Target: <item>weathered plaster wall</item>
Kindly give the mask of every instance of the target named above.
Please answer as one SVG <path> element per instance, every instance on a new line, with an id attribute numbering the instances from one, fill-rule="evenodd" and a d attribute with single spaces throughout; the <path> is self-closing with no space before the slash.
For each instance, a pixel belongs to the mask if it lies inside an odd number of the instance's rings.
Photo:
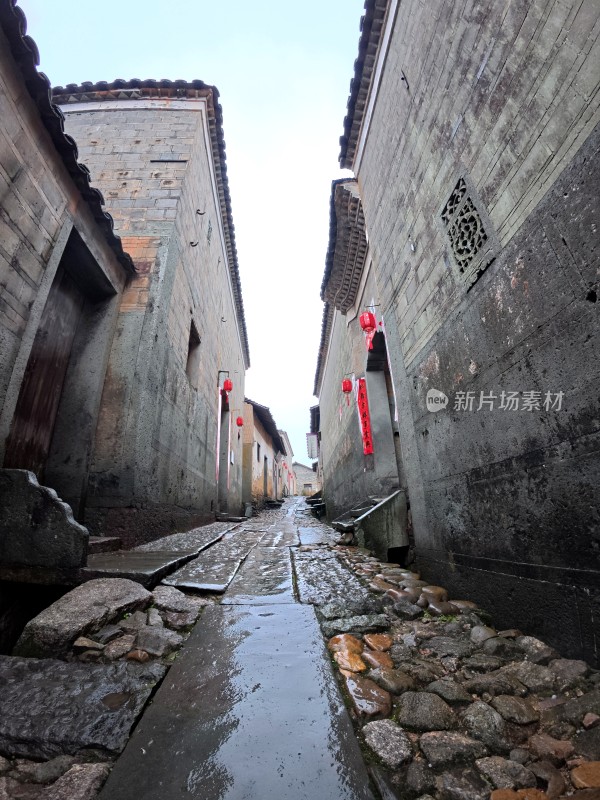
<path id="1" fill-rule="evenodd" d="M 366 143 L 356 166 L 384 314 L 396 317 L 388 339 L 401 416 L 400 435 L 419 558 L 425 577 L 447 584 L 454 596 L 464 593 L 493 608 L 499 625 L 524 627 L 545 637 L 569 656 L 599 661 L 600 530 L 597 486 L 600 478 L 598 392 L 598 222 L 595 196 L 598 184 L 598 64 L 600 11 L 594 2 L 439 3 L 423 5 L 415 1 L 400 4 Z M 439 213 L 461 175 L 467 175 L 496 246 L 496 258 L 473 286 L 466 284 L 453 257 Z M 497 409 L 501 391 L 565 392 L 561 410 L 505 411 Z M 426 393 L 433 387 L 451 398 L 447 409 L 434 414 L 426 410 Z M 456 391 L 473 391 L 477 399 L 473 412 L 453 410 Z M 476 411 L 481 391 L 497 395 L 496 409 Z"/>
<path id="2" fill-rule="evenodd" d="M 87 518 L 94 527 L 107 525 L 124 533 L 133 525 L 147 539 L 170 527 L 184 527 L 198 519 L 207 518 L 217 510 L 216 458 L 219 415 L 217 387 L 228 372 L 234 387 L 230 397 L 230 415 L 241 411 L 244 394 L 244 364 L 228 270 L 219 209 L 215 196 L 204 101 L 180 101 L 138 100 L 100 104 L 84 103 L 66 107 L 68 131 L 78 142 L 96 183 L 103 191 L 117 228 L 134 260 L 138 274 L 124 296 L 104 394 L 88 502 L 98 510 Z M 234 464 L 229 463 L 228 496 L 220 504 L 238 512 L 241 506 L 242 444 L 233 430 L 230 441 Z M 188 368 L 188 348 L 192 321 L 201 342 L 192 369 Z M 221 431 L 221 446 L 229 431 Z"/>
<path id="3" fill-rule="evenodd" d="M 244 435 L 245 439 L 244 454 L 244 465 L 246 480 L 244 495 L 245 501 L 254 503 L 259 505 L 263 503 L 265 498 L 275 499 L 275 485 L 274 481 L 275 455 L 272 438 L 265 430 L 257 415 L 253 411 L 251 404 L 244 403 Z M 267 493 L 264 492 L 264 464 L 265 456 L 267 461 Z M 256 446 L 260 446 L 260 457 L 257 457 L 258 450 Z"/>

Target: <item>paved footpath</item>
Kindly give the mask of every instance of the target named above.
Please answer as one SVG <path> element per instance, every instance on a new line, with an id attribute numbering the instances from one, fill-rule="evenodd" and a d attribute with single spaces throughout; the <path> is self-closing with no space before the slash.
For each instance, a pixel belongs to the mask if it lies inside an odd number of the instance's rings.
<path id="1" fill-rule="evenodd" d="M 246 532 L 239 532 L 231 558 L 225 541 L 168 579 L 168 584 L 183 588 L 230 583 L 221 604 L 208 606 L 143 716 L 100 795 L 103 800 L 199 798 L 206 800 L 367 800 L 373 797 L 357 740 L 334 677 L 313 606 L 299 601 L 295 587 L 292 550 L 328 536 L 310 527 L 300 515 L 301 500 L 291 500 L 264 525 L 249 521 Z M 236 574 L 232 567 L 236 559 L 242 563 Z M 310 568 L 303 582 L 310 587 Z"/>
<path id="2" fill-rule="evenodd" d="M 135 551 L 140 581 L 145 580 L 143 558 L 148 555 L 172 570 L 151 593 L 132 580 L 106 577 L 73 589 L 26 625 L 13 657 L 0 657 L 0 800 L 92 800 L 105 779 L 101 800 L 237 800 L 368 800 L 600 800 L 600 671 L 517 629 L 495 630 L 491 616 L 468 599 L 450 598 L 446 588 L 432 585 L 418 572 L 378 560 L 362 548 L 336 545 L 337 533 L 311 516 L 302 499 L 294 497 L 281 508 L 233 525 L 222 522 L 163 538 Z"/>

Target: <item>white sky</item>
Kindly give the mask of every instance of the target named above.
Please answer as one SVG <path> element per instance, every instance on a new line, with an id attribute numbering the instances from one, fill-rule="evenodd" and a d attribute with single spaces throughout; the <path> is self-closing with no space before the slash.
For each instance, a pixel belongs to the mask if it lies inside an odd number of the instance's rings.
<path id="1" fill-rule="evenodd" d="M 40 68 L 55 86 L 90 81 L 139 78 L 202 80 L 219 88 L 223 110 L 229 179 L 252 367 L 246 375 L 246 396 L 270 408 L 279 427 L 288 431 L 296 460 L 308 464 L 305 435 L 309 428 L 309 407 L 317 402 L 312 395 L 322 316 L 320 290 L 328 238 L 330 183 L 343 174 L 338 165 L 339 143 L 358 43 L 363 0 L 162 0 L 18 0 L 28 19 L 28 32 L 40 48 Z"/>

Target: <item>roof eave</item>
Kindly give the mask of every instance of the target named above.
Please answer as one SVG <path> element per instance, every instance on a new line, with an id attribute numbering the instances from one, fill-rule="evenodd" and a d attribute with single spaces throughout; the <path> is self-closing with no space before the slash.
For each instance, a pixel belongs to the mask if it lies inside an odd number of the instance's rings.
<path id="1" fill-rule="evenodd" d="M 114 220 L 103 208 L 104 200 L 102 193 L 91 185 L 90 173 L 86 166 L 78 162 L 78 150 L 75 141 L 64 132 L 64 116 L 58 106 L 52 102 L 52 94 L 50 82 L 45 74 L 36 70 L 39 63 L 39 52 L 33 39 L 26 34 L 27 21 L 22 9 L 15 4 L 15 0 L 0 0 L 0 24 L 8 40 L 12 55 L 20 70 L 27 90 L 37 108 L 41 120 L 78 191 L 89 208 L 96 223 L 101 229 L 110 248 L 125 271 L 130 274 L 136 272 L 130 255 L 124 251 L 120 237 L 114 233 Z"/>
<path id="2" fill-rule="evenodd" d="M 350 84 L 350 92 L 347 104 L 347 113 L 344 119 L 344 131 L 340 139 L 340 148 L 339 162 L 342 168 L 353 169 L 354 158 L 374 75 L 374 69 L 382 38 L 384 23 L 391 0 L 365 0 L 364 8 L 365 12 L 361 19 L 358 55 L 354 63 L 354 75 Z"/>

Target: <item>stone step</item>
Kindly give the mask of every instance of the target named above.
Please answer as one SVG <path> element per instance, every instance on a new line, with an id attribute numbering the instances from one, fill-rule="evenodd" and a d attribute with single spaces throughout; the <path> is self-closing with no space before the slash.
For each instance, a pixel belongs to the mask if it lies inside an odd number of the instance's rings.
<path id="1" fill-rule="evenodd" d="M 368 503 L 368 505 L 364 505 L 351 510 L 348 514 L 349 518 L 356 519 L 362 516 L 373 508 L 375 504 Z"/>
<path id="2" fill-rule="evenodd" d="M 122 542 L 119 537 L 90 536 L 88 543 L 88 556 L 100 553 L 111 552 L 120 550 Z"/>
<path id="3" fill-rule="evenodd" d="M 319 798 L 343 798 L 347 800 L 374 800 L 353 728 L 333 676 L 313 608 L 297 604 L 244 606 L 208 606 L 134 732 L 99 796 L 99 800 L 174 800 L 178 798 L 276 798 L 280 800 L 315 800 Z"/>
<path id="4" fill-rule="evenodd" d="M 354 532 L 354 521 L 350 519 L 351 520 L 340 520 L 332 522 L 332 527 L 336 530 L 343 532 Z"/>
<path id="5" fill-rule="evenodd" d="M 81 583 L 94 578 L 104 578 L 111 577 L 126 578 L 140 583 L 145 587 L 154 587 L 167 575 L 195 557 L 198 553 L 194 548 L 189 550 L 145 552 L 137 551 L 118 551 L 94 554 L 88 557 L 87 564 L 79 573 Z"/>

